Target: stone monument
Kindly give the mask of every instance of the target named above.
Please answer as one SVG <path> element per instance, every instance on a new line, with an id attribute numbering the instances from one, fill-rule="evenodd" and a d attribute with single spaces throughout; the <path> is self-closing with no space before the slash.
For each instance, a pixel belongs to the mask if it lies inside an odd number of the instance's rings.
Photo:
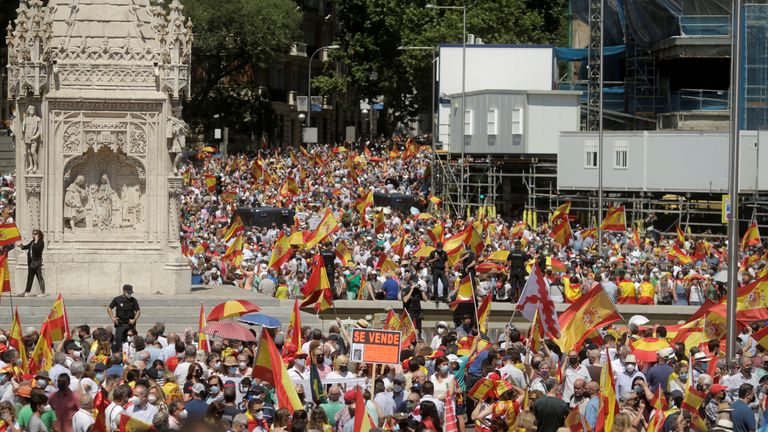
<path id="1" fill-rule="evenodd" d="M 190 271 L 180 253 L 178 217 L 182 181 L 176 169 L 189 127 L 181 119 L 181 98 L 189 97 L 192 34 L 191 23 L 182 15 L 183 6 L 176 0 L 165 6 L 162 0 L 49 0 L 47 7 L 41 0 L 22 0 L 16 21 L 7 28 L 8 58 L 8 96 L 15 105 L 16 117 L 12 128 L 16 135 L 17 221 L 25 241 L 30 239 L 32 229 L 39 228 L 45 233 L 44 275 L 52 292 L 83 294 L 115 294 L 123 283 L 132 283 L 138 292 L 172 294 L 190 291 Z M 27 261 L 22 255 L 16 264 L 15 291 L 23 290 Z"/>

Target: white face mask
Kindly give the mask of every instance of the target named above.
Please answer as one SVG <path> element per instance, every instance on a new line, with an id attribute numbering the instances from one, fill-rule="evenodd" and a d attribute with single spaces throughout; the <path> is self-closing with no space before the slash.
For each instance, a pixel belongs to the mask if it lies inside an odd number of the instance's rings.
<path id="1" fill-rule="evenodd" d="M 296 364 L 300 366 L 304 366 L 305 364 L 305 359 L 303 358 L 298 358 L 296 359 L 295 360 L 295 364 Z"/>
<path id="2" fill-rule="evenodd" d="M 186 419 L 188 415 L 188 413 L 186 409 L 183 410 L 179 412 L 179 417 L 182 419 Z"/>
<path id="3" fill-rule="evenodd" d="M 241 370 L 243 370 L 247 368 L 247 363 L 245 362 L 239 362 L 238 365 Z"/>
<path id="4" fill-rule="evenodd" d="M 48 404 L 44 406 L 43 409 L 44 412 L 50 412 L 52 409 L 50 405 Z"/>
<path id="5" fill-rule="evenodd" d="M 627 364 L 625 367 L 626 371 L 629 373 L 633 373 L 635 370 L 635 365 L 633 364 Z"/>
<path id="6" fill-rule="evenodd" d="M 128 343 L 132 343 L 133 341 L 133 336 L 127 336 L 126 340 Z"/>
<path id="7" fill-rule="evenodd" d="M 138 397 L 134 396 L 129 399 L 129 403 L 133 404 L 134 405 L 138 405 L 140 404 L 140 400 Z"/>
<path id="8" fill-rule="evenodd" d="M 155 395 L 150 394 L 148 397 L 148 403 L 154 405 L 157 401 L 157 396 Z"/>
<path id="9" fill-rule="evenodd" d="M 437 333 L 440 335 L 443 335 L 445 332 L 445 328 L 441 327 L 437 329 Z"/>
<path id="10" fill-rule="evenodd" d="M 124 293 L 125 298 L 129 299 L 132 298 L 132 294 L 130 293 Z"/>

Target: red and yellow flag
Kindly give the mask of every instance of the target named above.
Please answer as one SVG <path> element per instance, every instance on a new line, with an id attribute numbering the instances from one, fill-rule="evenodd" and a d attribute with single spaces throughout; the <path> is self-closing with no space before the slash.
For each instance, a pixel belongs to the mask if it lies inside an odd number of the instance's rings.
<path id="1" fill-rule="evenodd" d="M 356 208 L 361 216 L 361 226 L 367 226 L 368 222 L 365 216 L 366 210 L 367 209 L 374 205 L 373 191 L 368 191 L 365 195 L 359 198 L 355 203 Z"/>
<path id="2" fill-rule="evenodd" d="M 484 242 L 482 237 L 479 233 L 477 229 L 470 225 L 467 229 L 467 234 L 465 237 L 465 244 L 469 246 L 472 251 L 478 256 L 482 255 L 483 250 L 485 246 L 485 242 Z"/>
<path id="3" fill-rule="evenodd" d="M 70 338 L 70 330 L 65 306 L 62 295 L 59 294 L 50 311 L 45 323 L 47 324 L 50 336 L 52 342 L 58 342 Z"/>
<path id="4" fill-rule="evenodd" d="M 208 353 L 210 352 L 210 349 L 208 340 L 207 335 L 204 334 L 202 330 L 206 325 L 206 316 L 205 311 L 204 304 L 205 303 L 201 302 L 199 317 L 198 340 L 198 349 Z"/>
<path id="5" fill-rule="evenodd" d="M 392 243 L 391 248 L 392 252 L 396 255 L 402 257 L 404 256 L 405 248 L 406 241 L 408 236 L 405 232 L 401 230 L 402 235 L 394 242 Z"/>
<path id="6" fill-rule="evenodd" d="M 376 234 L 380 234 L 384 232 L 385 228 L 385 220 L 383 211 L 378 211 L 380 212 L 377 212 L 374 218 L 374 231 Z"/>
<path id="7" fill-rule="evenodd" d="M 4 246 L 15 243 L 21 240 L 21 236 L 18 228 L 15 223 L 7 223 L 5 224 L 0 224 L 0 246 Z"/>
<path id="8" fill-rule="evenodd" d="M 481 333 L 487 333 L 488 324 L 491 308 L 492 298 L 491 300 L 492 295 L 488 294 L 483 300 L 480 304 L 477 311 L 478 319 L 478 328 Z"/>
<path id="9" fill-rule="evenodd" d="M 341 261 L 343 266 L 347 266 L 348 264 L 352 262 L 352 258 L 351 253 L 345 241 L 343 239 L 337 243 L 335 250 L 335 254 L 337 258 Z"/>
<path id="10" fill-rule="evenodd" d="M 513 238 L 517 238 L 522 237 L 527 227 L 527 223 L 524 221 L 522 221 L 515 224 L 512 229 L 511 236 Z"/>
<path id="11" fill-rule="evenodd" d="M 232 222 L 223 236 L 223 240 L 225 243 L 230 241 L 232 238 L 245 232 L 245 227 L 240 217 L 241 216 L 236 215 L 232 221 Z"/>
<path id="12" fill-rule="evenodd" d="M 743 321 L 761 321 L 768 320 L 768 277 L 763 277 L 739 288 L 737 292 L 737 319 Z"/>
<path id="13" fill-rule="evenodd" d="M 311 249 L 322 242 L 324 240 L 339 229 L 339 225 L 330 209 L 329 208 L 321 221 L 307 239 L 306 238 L 305 245 L 306 249 Z"/>
<path id="14" fill-rule="evenodd" d="M 257 378 L 270 384 L 275 390 L 279 408 L 286 408 L 292 413 L 296 410 L 303 409 L 303 405 L 299 398 L 294 385 L 288 374 L 287 369 L 267 329 L 263 327 L 252 370 L 252 377 Z"/>
<path id="15" fill-rule="evenodd" d="M 18 306 L 16 306 L 10 331 L 8 335 L 8 341 L 10 346 L 17 350 L 23 371 L 27 369 L 28 360 L 27 359 L 26 348 L 23 341 L 22 329 L 19 317 Z"/>
<path id="16" fill-rule="evenodd" d="M 444 238 L 444 225 L 441 221 L 441 223 L 436 223 L 427 233 L 433 244 L 434 245 L 439 242 L 443 242 Z"/>
<path id="17" fill-rule="evenodd" d="M 375 268 L 379 270 L 381 275 L 384 276 L 392 275 L 394 276 L 398 273 L 399 268 L 396 263 L 389 258 L 386 254 L 382 253 L 379 258 L 378 262 L 376 263 Z"/>
<path id="18" fill-rule="evenodd" d="M 471 277 L 472 276 L 468 275 L 460 280 L 457 279 L 455 283 L 458 284 L 458 290 L 455 298 L 450 304 L 450 309 L 455 311 L 459 304 L 463 303 L 467 303 L 474 302 L 474 291 L 472 283 Z"/>
<path id="19" fill-rule="evenodd" d="M 683 231 L 680 226 L 681 225 L 677 225 L 675 229 L 676 229 L 677 242 L 681 245 L 684 245 L 685 241 L 685 236 Z"/>
<path id="20" fill-rule="evenodd" d="M 303 297 L 301 307 L 308 307 L 312 304 L 316 312 L 320 312 L 325 310 L 333 305 L 333 297 L 324 261 L 321 255 L 317 254 L 313 259 L 312 272 L 306 283 L 302 289 L 302 293 Z"/>
<path id="21" fill-rule="evenodd" d="M 552 227 L 550 233 L 551 236 L 559 245 L 564 246 L 568 244 L 572 237 L 572 232 L 568 215 L 567 213 L 561 213 L 557 216 L 552 218 Z"/>
<path id="22" fill-rule="evenodd" d="M 225 252 L 222 256 L 222 260 L 230 263 L 235 262 L 237 258 L 242 256 L 242 250 L 245 242 L 243 235 L 238 235 L 228 246 Z"/>
<path id="23" fill-rule="evenodd" d="M 580 345 L 587 336 L 594 330 L 622 319 L 610 298 L 603 288 L 598 286 L 583 295 L 566 309 L 558 318 L 562 335 L 554 341 L 561 347 L 567 350 Z"/>
<path id="24" fill-rule="evenodd" d="M 442 203 L 442 199 L 433 195 L 429 195 L 429 199 L 431 203 L 432 203 L 436 206 L 440 206 Z"/>
<path id="25" fill-rule="evenodd" d="M 51 335 L 50 333 L 48 321 L 45 321 L 42 326 L 40 331 L 40 335 L 29 361 L 27 371 L 31 376 L 42 370 L 48 371 L 53 365 L 53 356 Z"/>
<path id="26" fill-rule="evenodd" d="M 214 192 L 216 188 L 217 180 L 215 176 L 209 174 L 205 174 L 204 179 L 205 184 L 208 191 L 210 192 Z"/>
<path id="27" fill-rule="evenodd" d="M 402 332 L 401 349 L 408 349 L 418 338 L 418 334 L 414 324 L 408 312 L 404 309 L 401 314 L 399 318 L 399 325 L 397 329 Z"/>
<path id="28" fill-rule="evenodd" d="M 395 313 L 393 309 L 390 309 L 384 321 L 383 329 L 388 330 L 394 330 L 399 329 L 400 325 L 400 320 L 396 313 Z"/>
<path id="29" fill-rule="evenodd" d="M 668 252 L 668 259 L 672 260 L 676 259 L 682 264 L 691 264 L 693 261 L 691 257 L 677 245 L 673 245 Z"/>
<path id="30" fill-rule="evenodd" d="M 292 343 L 296 350 L 300 349 L 302 345 L 301 334 L 301 329 L 300 304 L 298 299 L 295 300 L 288 326 L 286 330 L 284 349 L 288 342 Z"/>
<path id="31" fill-rule="evenodd" d="M 354 420 L 354 426 L 353 430 L 356 432 L 369 432 L 375 428 L 372 420 L 368 413 L 366 406 L 366 402 L 363 396 L 363 393 L 359 386 L 355 388 L 356 397 L 356 406 Z"/>
<path id="32" fill-rule="evenodd" d="M 587 432 L 589 428 L 584 419 L 581 415 L 578 407 L 574 407 L 567 416 L 565 420 L 564 426 L 571 432 Z"/>
<path id="33" fill-rule="evenodd" d="M 3 293 L 10 293 L 11 291 L 10 272 L 8 264 L 8 257 L 7 253 L 0 255 L 0 298 Z"/>
<path id="34" fill-rule="evenodd" d="M 144 422 L 125 413 L 120 413 L 119 430 L 118 432 L 157 432 L 157 429 L 152 425 Z"/>
<path id="35" fill-rule="evenodd" d="M 281 231 L 275 243 L 274 243 L 268 267 L 278 270 L 284 264 L 293 256 L 294 250 L 291 246 L 290 241 L 290 237 L 285 235 L 283 231 Z"/>
<path id="36" fill-rule="evenodd" d="M 604 231 L 619 231 L 621 232 L 626 231 L 626 222 L 625 207 L 623 205 L 614 208 L 612 207 L 608 209 L 606 215 L 601 224 L 601 229 Z"/>
<path id="37" fill-rule="evenodd" d="M 544 332 L 544 327 L 540 317 L 538 307 L 534 313 L 534 318 L 531 324 L 529 331 L 529 345 L 532 352 L 536 353 L 540 352 L 544 348 L 544 344 L 543 340 L 545 335 Z"/>
<path id="38" fill-rule="evenodd" d="M 601 391 L 600 398 L 600 406 L 595 427 L 595 431 L 602 430 L 609 431 L 613 430 L 614 419 L 618 409 L 615 388 L 616 389 L 611 362 L 607 360 L 601 371 L 600 385 Z M 610 359 L 607 346 L 605 352 L 607 359 Z"/>
<path id="39" fill-rule="evenodd" d="M 571 201 L 569 201 L 565 203 L 556 208 L 552 214 L 551 219 L 549 220 L 553 221 L 564 216 L 567 217 L 569 213 L 571 205 Z"/>
<path id="40" fill-rule="evenodd" d="M 280 190 L 280 196 L 285 198 L 286 197 L 293 197 L 299 195 L 299 188 L 295 180 L 291 177 L 287 177 L 284 181 L 282 186 Z"/>
<path id="41" fill-rule="evenodd" d="M 263 163 L 263 161 L 260 156 L 259 158 L 254 160 L 251 166 L 251 175 L 253 179 L 253 180 L 257 180 L 261 178 L 264 174 Z"/>
<path id="42" fill-rule="evenodd" d="M 639 248 L 641 244 L 641 241 L 638 227 L 636 224 L 633 228 L 633 235 L 632 237 L 635 244 L 635 246 Z"/>
<path id="43" fill-rule="evenodd" d="M 761 242 L 758 225 L 756 221 L 752 221 L 746 231 L 742 239 L 741 244 L 741 250 L 745 249 L 751 246 L 759 245 Z"/>

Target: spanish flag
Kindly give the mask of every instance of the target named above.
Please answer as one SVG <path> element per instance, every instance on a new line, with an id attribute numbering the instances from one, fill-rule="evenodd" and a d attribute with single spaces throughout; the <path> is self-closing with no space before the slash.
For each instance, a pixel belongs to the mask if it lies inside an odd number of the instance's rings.
<path id="1" fill-rule="evenodd" d="M 490 314 L 492 301 L 491 298 L 492 297 L 489 293 L 483 300 L 479 306 L 477 311 L 478 317 L 478 328 L 481 333 L 487 333 L 488 322 Z"/>
<path id="2" fill-rule="evenodd" d="M 429 195 L 429 198 L 430 202 L 436 206 L 440 206 L 442 204 L 443 200 L 440 198 L 433 195 Z"/>
<path id="3" fill-rule="evenodd" d="M 572 238 L 572 232 L 568 215 L 567 213 L 558 213 L 557 216 L 553 216 L 552 221 L 552 227 L 550 233 L 551 237 L 561 246 L 566 246 Z"/>
<path id="4" fill-rule="evenodd" d="M 21 236 L 18 228 L 15 223 L 8 223 L 6 224 L 0 224 L 0 246 L 5 246 L 16 242 L 21 241 Z"/>
<path id="5" fill-rule="evenodd" d="M 382 253 L 379 258 L 374 268 L 379 269 L 381 276 L 396 275 L 399 268 L 386 254 Z"/>
<path id="6" fill-rule="evenodd" d="M 58 342 L 70 338 L 70 331 L 67 314 L 62 295 L 59 294 L 50 311 L 44 325 L 47 325 L 50 336 L 52 342 Z"/>
<path id="7" fill-rule="evenodd" d="M 370 191 L 356 201 L 355 205 L 361 217 L 361 226 L 367 226 L 367 220 L 365 216 L 366 209 L 373 206 L 374 202 L 373 195 L 373 191 Z"/>
<path id="8" fill-rule="evenodd" d="M 677 245 L 672 245 L 668 253 L 668 259 L 672 260 L 676 259 L 682 264 L 691 264 L 693 261 L 691 257 Z"/>
<path id="9" fill-rule="evenodd" d="M 283 346 L 283 350 L 290 341 L 298 351 L 302 347 L 301 332 L 300 304 L 298 299 L 295 300 L 290 319 L 285 336 L 285 343 Z"/>
<path id="10" fill-rule="evenodd" d="M 596 329 L 617 321 L 622 318 L 610 298 L 603 288 L 598 286 L 583 295 L 574 303 L 569 306 L 558 318 L 562 336 L 554 341 L 564 349 L 570 349 L 580 345 L 589 333 Z"/>
<path id="11" fill-rule="evenodd" d="M 484 248 L 485 247 L 485 243 L 482 237 L 479 233 L 477 229 L 470 225 L 467 229 L 469 231 L 465 237 L 465 245 L 468 245 L 473 252 L 478 256 L 481 256 Z"/>
<path id="12" fill-rule="evenodd" d="M 615 389 L 616 387 L 611 362 L 607 360 L 601 371 L 600 386 L 600 406 L 597 417 L 597 421 L 595 427 L 596 431 L 600 430 L 611 431 L 613 427 L 615 416 L 618 410 L 616 393 Z M 607 359 L 611 359 L 606 346 L 605 354 Z M 599 290 L 604 292 L 602 289 Z"/>
<path id="13" fill-rule="evenodd" d="M 204 179 L 208 192 L 214 192 L 216 187 L 217 181 L 216 177 L 212 175 L 208 174 L 205 174 Z"/>
<path id="14" fill-rule="evenodd" d="M 42 326 L 40 331 L 40 335 L 29 361 L 27 371 L 31 376 L 42 370 L 48 371 L 53 365 L 53 356 L 51 335 L 50 333 L 48 321 L 45 321 Z"/>
<path id="15" fill-rule="evenodd" d="M 286 235 L 281 231 L 276 242 L 274 244 L 268 266 L 273 269 L 277 270 L 293 256 L 294 251 L 290 243 L 290 237 Z"/>
<path id="16" fill-rule="evenodd" d="M 492 252 L 486 259 L 486 260 L 491 261 L 504 262 L 508 259 L 510 251 L 506 250 L 499 250 Z"/>
<path id="17" fill-rule="evenodd" d="M 580 231 L 579 234 L 582 238 L 583 239 L 596 236 L 597 229 L 595 228 L 587 228 Z"/>
<path id="18" fill-rule="evenodd" d="M 311 249 L 322 242 L 324 240 L 330 235 L 334 233 L 339 229 L 339 225 L 330 209 L 328 209 L 322 220 L 317 226 L 312 234 L 306 240 L 305 245 L 306 249 Z"/>
<path id="19" fill-rule="evenodd" d="M 342 265 L 347 266 L 352 260 L 351 253 L 345 241 L 342 240 L 337 243 L 335 250 L 335 254 L 339 259 L 342 263 Z"/>
<path id="20" fill-rule="evenodd" d="M 443 242 L 444 238 L 444 225 L 441 221 L 441 223 L 436 223 L 427 233 L 433 244 L 434 245 L 439 242 Z"/>
<path id="21" fill-rule="evenodd" d="M 376 234 L 380 234 L 384 232 L 385 226 L 385 220 L 383 211 L 379 211 L 375 216 L 374 221 L 374 231 Z"/>
<path id="22" fill-rule="evenodd" d="M 263 162 L 260 156 L 259 158 L 254 160 L 251 166 L 251 175 L 254 181 L 262 178 L 263 174 L 264 176 Z"/>
<path id="23" fill-rule="evenodd" d="M 27 359 L 26 348 L 23 341 L 23 335 L 22 333 L 18 310 L 18 306 L 17 305 L 14 313 L 12 325 L 8 337 L 9 345 L 18 351 L 19 358 L 21 362 L 21 366 L 23 370 L 27 369 L 28 360 Z"/>
<path id="24" fill-rule="evenodd" d="M 363 394 L 359 386 L 355 388 L 356 397 L 354 422 L 354 426 L 353 430 L 356 432 L 369 432 L 375 428 L 372 420 L 368 413 L 366 406 L 366 402 L 363 396 Z"/>
<path id="25" fill-rule="evenodd" d="M 230 263 L 234 262 L 238 257 L 242 256 L 242 251 L 244 244 L 244 239 L 242 235 L 238 235 L 228 246 L 225 252 L 222 256 L 222 260 Z"/>
<path id="26" fill-rule="evenodd" d="M 408 235 L 402 231 L 402 234 L 396 241 L 392 243 L 391 248 L 392 252 L 396 255 L 403 257 L 405 249 L 405 243 L 407 239 Z"/>
<path id="27" fill-rule="evenodd" d="M 245 232 L 245 227 L 241 220 L 240 216 L 236 215 L 233 220 L 231 224 L 228 228 L 226 232 L 223 236 L 223 242 L 227 243 L 234 237 L 239 235 Z"/>
<path id="28" fill-rule="evenodd" d="M 444 248 L 449 254 L 460 248 L 464 245 L 467 234 L 468 234 L 467 230 L 462 230 L 456 234 L 446 239 L 443 243 Z"/>
<path id="29" fill-rule="evenodd" d="M 299 150 L 303 157 L 308 158 L 310 158 L 310 155 L 303 145 L 299 145 Z"/>
<path id="30" fill-rule="evenodd" d="M 331 287 L 324 261 L 318 253 L 313 259 L 312 270 L 310 276 L 302 289 L 302 300 L 301 307 L 308 307 L 313 305 L 316 312 L 324 311 L 333 305 L 333 296 L 331 291 Z"/>
<path id="31" fill-rule="evenodd" d="M 418 337 L 417 331 L 413 322 L 408 312 L 404 309 L 401 314 L 399 318 L 399 326 L 394 330 L 398 330 L 402 332 L 401 349 L 408 349 L 411 345 L 411 344 L 415 343 Z"/>
<path id="32" fill-rule="evenodd" d="M 551 222 L 553 223 L 555 219 L 557 219 L 563 217 L 567 217 L 569 213 L 571 205 L 571 201 L 569 201 L 565 203 L 556 208 L 552 214 L 550 221 Z"/>
<path id="33" fill-rule="evenodd" d="M 683 231 L 679 225 L 676 226 L 676 231 L 677 241 L 680 245 L 684 245 L 685 241 L 685 236 Z"/>
<path id="34" fill-rule="evenodd" d="M 751 246 L 759 245 L 761 242 L 758 225 L 756 221 L 752 221 L 746 231 L 742 239 L 741 244 L 741 250 L 745 249 Z"/>
<path id="35" fill-rule="evenodd" d="M 390 309 L 384 321 L 383 329 L 388 330 L 395 330 L 399 329 L 400 325 L 400 320 L 396 313 L 395 313 L 393 309 Z"/>
<path id="36" fill-rule="evenodd" d="M 456 297 L 450 304 L 450 309 L 455 311 L 460 303 L 467 303 L 474 302 L 474 291 L 471 276 L 467 274 L 463 279 L 459 280 L 457 279 L 455 283 L 459 285 Z"/>
<path id="37" fill-rule="evenodd" d="M 571 432 L 585 432 L 589 430 L 589 429 L 584 419 L 581 415 L 578 407 L 573 407 L 575 408 L 571 409 L 565 420 L 564 426 Z"/>
<path id="38" fill-rule="evenodd" d="M 543 340 L 545 335 L 543 323 L 541 321 L 538 308 L 534 311 L 534 318 L 531 324 L 529 331 L 529 346 L 532 352 L 536 353 L 540 352 L 543 348 L 544 344 Z"/>
<path id="39" fill-rule="evenodd" d="M 603 221 L 602 220 L 601 229 L 604 231 L 617 231 L 621 232 L 626 231 L 626 223 L 625 208 L 622 204 L 621 206 L 614 208 L 609 208 Z"/>
<path id="40" fill-rule="evenodd" d="M 527 223 L 525 221 L 521 221 L 514 225 L 512 229 L 511 235 L 513 238 L 522 237 L 527 227 Z"/>
<path id="41" fill-rule="evenodd" d="M 763 277 L 739 288 L 737 292 L 737 319 L 743 321 L 763 321 L 768 320 L 768 277 Z"/>
<path id="42" fill-rule="evenodd" d="M 288 197 L 293 197 L 299 195 L 299 188 L 295 180 L 291 177 L 287 177 L 284 181 L 282 186 L 280 190 L 280 196 L 285 198 Z"/>
<path id="43" fill-rule="evenodd" d="M 641 243 L 638 226 L 636 224 L 633 228 L 633 241 L 635 244 L 635 246 L 639 248 L 641 245 Z"/>
<path id="44" fill-rule="evenodd" d="M 7 253 L 0 255 L 0 297 L 2 293 L 11 293 L 10 272 L 8 262 L 8 257 Z"/>
<path id="45" fill-rule="evenodd" d="M 152 425 L 144 422 L 129 415 L 124 413 L 120 413 L 119 430 L 118 432 L 157 432 L 157 429 Z"/>
<path id="46" fill-rule="evenodd" d="M 204 304 L 205 303 L 201 302 L 199 317 L 198 334 L 198 349 L 203 351 L 209 354 L 210 350 L 207 335 L 204 334 L 202 330 L 206 325 L 206 318 Z"/>

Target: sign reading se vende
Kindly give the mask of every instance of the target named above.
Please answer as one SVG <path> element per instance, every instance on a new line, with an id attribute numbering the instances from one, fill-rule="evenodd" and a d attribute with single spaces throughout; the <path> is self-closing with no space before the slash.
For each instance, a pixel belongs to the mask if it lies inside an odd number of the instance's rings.
<path id="1" fill-rule="evenodd" d="M 354 328 L 352 331 L 351 361 L 378 364 L 396 364 L 400 362 L 400 345 L 402 336 L 400 331 L 395 331 L 375 329 L 368 329 Z"/>

